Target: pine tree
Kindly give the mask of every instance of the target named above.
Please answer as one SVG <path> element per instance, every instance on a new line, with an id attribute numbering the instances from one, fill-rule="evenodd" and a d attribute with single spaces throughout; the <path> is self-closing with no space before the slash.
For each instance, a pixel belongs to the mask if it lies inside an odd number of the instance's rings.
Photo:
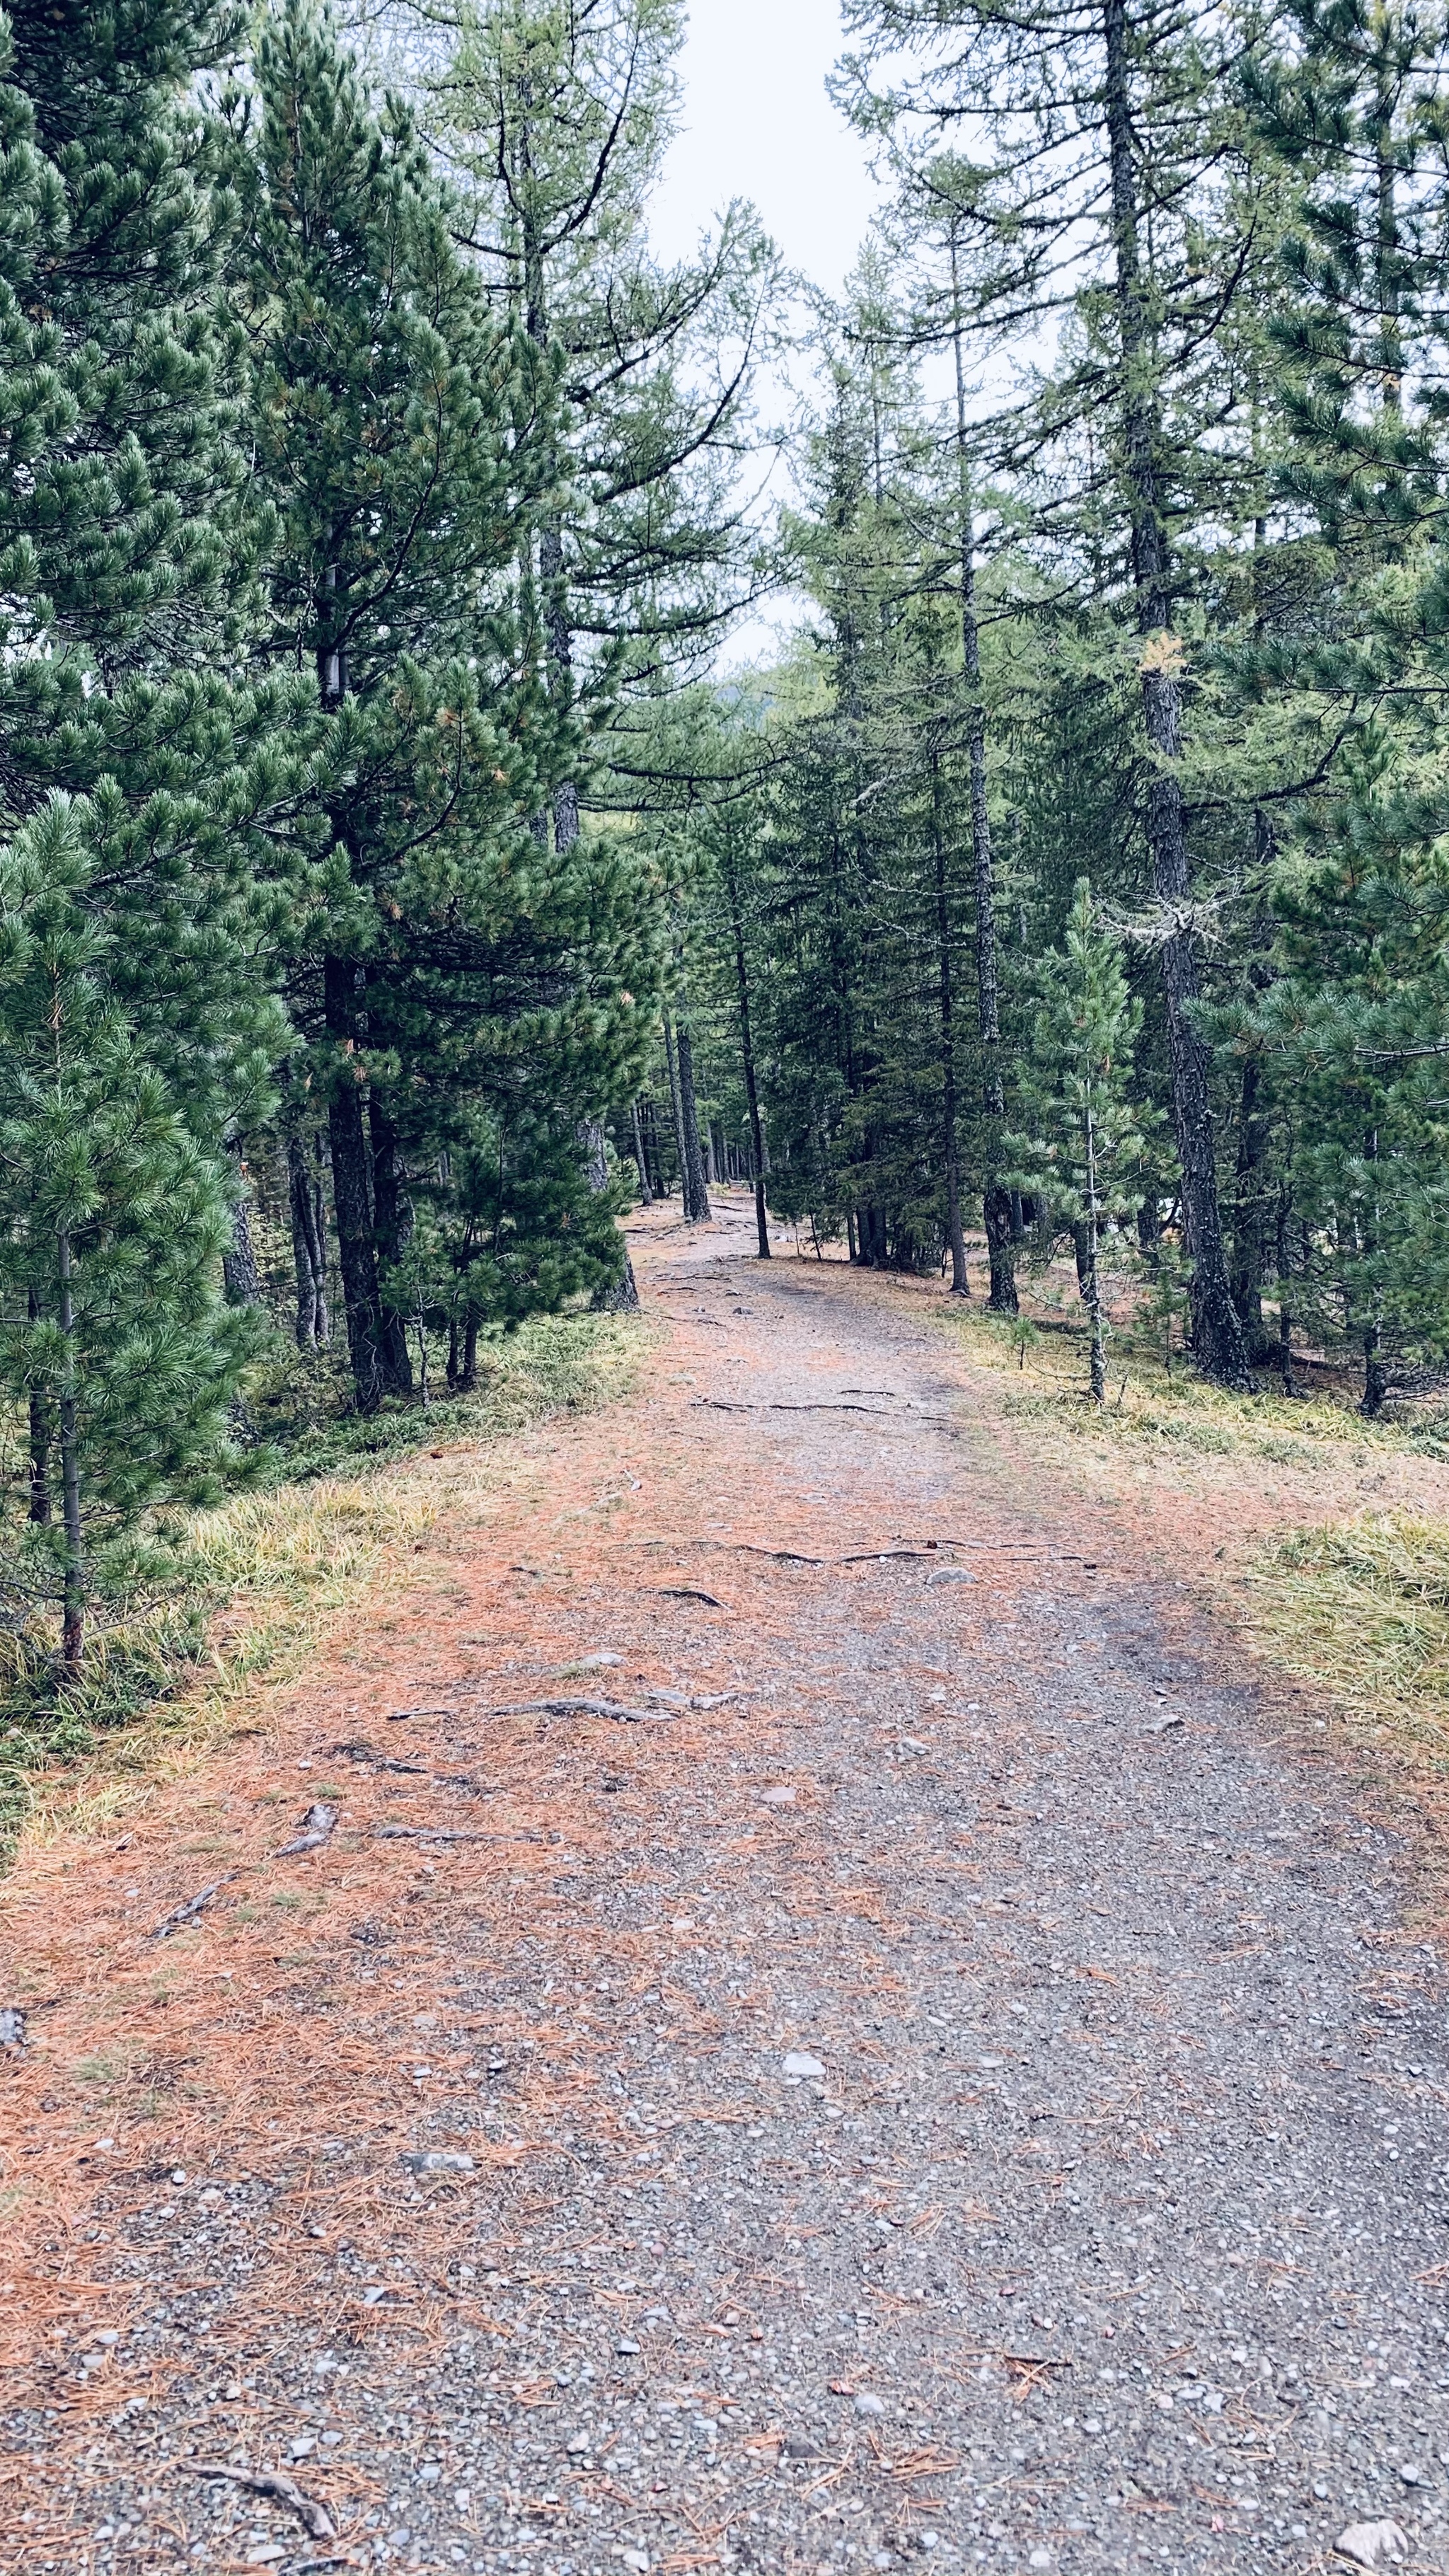
<path id="1" fill-rule="evenodd" d="M 1106 1388 L 1105 1324 L 1100 1283 L 1104 1235 L 1133 1219 L 1141 1202 L 1146 1141 L 1142 1116 L 1133 1099 L 1133 1057 L 1143 1014 L 1129 993 L 1118 942 L 1104 926 L 1087 878 L 1078 882 L 1062 948 L 1043 959 L 1030 1055 L 1021 1068 L 1021 1101 L 1029 1127 L 1012 1140 L 1020 1187 L 1041 1198 L 1055 1227 L 1066 1227 L 1080 1238 L 1079 1275 L 1090 1326 L 1090 1387 L 1094 1402 L 1103 1402 Z"/>
<path id="2" fill-rule="evenodd" d="M 137 1525 L 157 1501 L 207 1493 L 225 1449 L 226 1414 L 250 1345 L 248 1318 L 218 1301 L 219 1260 L 231 1232 L 225 1179 L 199 1152 L 117 995 L 119 949 L 98 924 L 91 836 L 81 809 L 53 798 L 0 856 L 0 1378 L 45 1434 L 21 1467 L 10 1464 L 8 1501 L 29 1520 L 16 1578 L 21 1599 L 59 1597 L 63 1667 L 73 1676 L 81 1662 L 89 1603 L 125 1578 Z M 59 1510 L 52 1489 L 52 1457 L 59 1459 Z"/>
<path id="3" fill-rule="evenodd" d="M 1253 231 L 1216 175 L 1230 152 L 1231 98 L 1219 47 L 1234 41 L 1167 0 L 1035 0 L 1025 13 L 974 0 L 848 0 L 846 25 L 864 41 L 842 76 L 860 122 L 870 131 L 957 141 L 960 223 L 971 248 L 968 290 L 976 338 L 989 349 L 1041 328 L 1060 335 L 1038 397 L 1003 419 L 997 454 L 1036 488 L 1044 524 L 1065 535 L 1070 492 L 1080 541 L 1109 546 L 1109 579 L 1136 626 L 1142 819 L 1157 913 L 1184 1220 L 1193 1263 L 1193 1344 L 1200 1367 L 1236 1388 L 1251 1385 L 1244 1338 L 1230 1290 L 1216 1167 L 1213 1064 L 1200 1025 L 1201 964 L 1190 925 L 1194 887 L 1182 770 L 1186 654 L 1179 616 L 1185 593 L 1184 539 L 1212 515 L 1237 517 L 1253 480 L 1249 404 L 1221 323 L 1251 257 Z M 1204 329 L 1204 296 L 1219 298 L 1219 329 Z"/>
<path id="4" fill-rule="evenodd" d="M 440 1264 L 431 1303 L 450 1312 L 458 1265 L 474 1285 L 464 1322 L 518 1319 L 529 1274 L 540 1305 L 618 1273 L 612 1195 L 585 1217 L 564 1167 L 565 1141 L 635 1076 L 656 971 L 646 897 L 623 850 L 549 846 L 529 828 L 577 757 L 569 709 L 547 690 L 536 593 L 526 567 L 554 468 L 552 362 L 487 299 L 454 239 L 457 223 L 404 107 L 390 99 L 376 113 L 326 14 L 291 0 L 264 30 L 256 63 L 262 111 L 249 220 L 259 466 L 281 528 L 271 579 L 273 653 L 314 670 L 327 729 L 320 808 L 326 843 L 315 872 L 288 994 L 328 1103 L 333 1191 L 355 1397 L 363 1411 L 411 1385 L 406 1318 L 420 1309 L 418 1218 Z M 507 1289 L 486 1290 L 484 1246 L 521 1229 L 537 1258 L 510 1257 Z M 513 1212 L 471 1181 L 491 1160 L 518 1195 Z"/>

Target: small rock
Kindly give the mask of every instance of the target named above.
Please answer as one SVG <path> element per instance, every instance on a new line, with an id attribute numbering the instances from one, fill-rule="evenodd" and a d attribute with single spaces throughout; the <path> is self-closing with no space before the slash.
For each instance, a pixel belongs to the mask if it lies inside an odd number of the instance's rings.
<path id="1" fill-rule="evenodd" d="M 1334 2544 L 1338 2554 L 1367 2570 L 1400 2565 L 1407 2559 L 1409 2546 L 1407 2537 L 1399 2526 L 1390 2520 L 1350 2525 Z"/>
<path id="2" fill-rule="evenodd" d="M 626 2548 L 619 2552 L 622 2565 L 631 2572 L 631 2576 L 648 2576 L 650 2562 L 646 2552 L 642 2550 Z"/>
<path id="3" fill-rule="evenodd" d="M 817 2059 L 803 2052 L 791 2051 L 783 2059 L 785 2076 L 803 2079 L 824 2077 L 825 2066 Z"/>
<path id="4" fill-rule="evenodd" d="M 1145 1731 L 1150 1735 L 1156 1736 L 1173 1729 L 1185 1726 L 1185 1720 L 1182 1715 L 1174 1713 L 1162 1716 L 1154 1720 Z"/>
<path id="5" fill-rule="evenodd" d="M 862 2416 L 879 2417 L 886 2413 L 885 2403 L 879 2395 L 869 2391 L 861 2391 L 855 2398 L 854 2404 L 856 2413 Z"/>
<path id="6" fill-rule="evenodd" d="M 927 1587 L 957 1584 L 975 1584 L 976 1576 L 964 1568 L 946 1567 L 932 1571 L 926 1578 Z M 922 2534 L 922 2546 L 926 2545 L 926 2536 Z"/>
<path id="7" fill-rule="evenodd" d="M 626 2356 L 636 2355 L 641 2350 L 638 2342 L 632 2339 L 624 2338 L 615 2343 L 614 2350 L 617 2355 Z"/>
<path id="8" fill-rule="evenodd" d="M 472 2501 L 471 2490 L 465 2487 L 460 2487 L 454 2490 L 453 2499 L 454 2509 L 460 2514 L 466 2513 L 469 2509 Z"/>
<path id="9" fill-rule="evenodd" d="M 20 2007 L 6 2007 L 0 2010 L 0 2047 L 18 2049 L 26 2046 L 26 2015 Z"/>
<path id="10" fill-rule="evenodd" d="M 761 1793 L 761 1802 L 776 1807 L 793 1806 L 796 1802 L 796 1789 L 789 1785 L 776 1785 Z"/>
<path id="11" fill-rule="evenodd" d="M 442 2468 L 437 2463 L 424 2463 L 417 2472 L 419 2482 L 431 2484 L 440 2482 L 442 2477 Z"/>
<path id="12" fill-rule="evenodd" d="M 434 2173 L 470 2174 L 476 2170 L 473 2158 L 465 2153 L 446 2151 L 420 2151 L 402 2153 L 398 2161 L 407 2169 L 417 2174 Z"/>
<path id="13" fill-rule="evenodd" d="M 1398 2472 L 1403 2483 L 1410 2488 L 1422 2484 L 1422 2471 L 1416 2464 L 1406 2461 L 1401 2463 Z"/>
<path id="14" fill-rule="evenodd" d="M 1053 2562 L 1049 2549 L 1042 2547 L 1033 2550 L 1029 2555 L 1027 2562 L 1028 2568 L 1035 2571 L 1049 2570 Z"/>
<path id="15" fill-rule="evenodd" d="M 566 2443 L 566 2450 L 570 2456 L 582 2456 L 590 2450 L 590 2440 L 586 2434 L 580 2433 L 569 2437 Z"/>

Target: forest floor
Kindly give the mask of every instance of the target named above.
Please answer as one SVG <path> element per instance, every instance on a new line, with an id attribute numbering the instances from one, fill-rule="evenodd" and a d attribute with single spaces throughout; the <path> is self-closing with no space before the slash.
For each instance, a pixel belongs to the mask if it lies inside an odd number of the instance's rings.
<path id="1" fill-rule="evenodd" d="M 791 1259 L 756 1264 L 740 1196 L 692 1234 L 657 1209 L 633 1233 L 651 1340 L 630 1398 L 509 1440 L 299 1671 L 253 1682 L 205 1744 L 115 1804 L 85 1775 L 28 1836 L 0 1899 L 9 2003 L 28 2012 L 3 2071 L 5 2425 L 0 2554 L 17 2571 L 368 2567 L 600 2576 L 718 2568 L 851 2576 L 900 2564 L 1204 2576 L 1328 2567 L 1346 2525 L 1394 2523 L 1411 2570 L 1449 2570 L 1446 2028 L 1430 1806 L 1244 1650 L 1223 1592 L 1243 1540 L 1243 1460 L 1161 1461 L 1049 1441 L 924 1289 Z M 287 1854 L 315 1801 L 340 1811 L 329 1837 Z M 1286 1496 L 1246 1514 L 1260 1533 L 1297 1506 Z M 386 1471 L 428 1487 L 450 1459 Z"/>

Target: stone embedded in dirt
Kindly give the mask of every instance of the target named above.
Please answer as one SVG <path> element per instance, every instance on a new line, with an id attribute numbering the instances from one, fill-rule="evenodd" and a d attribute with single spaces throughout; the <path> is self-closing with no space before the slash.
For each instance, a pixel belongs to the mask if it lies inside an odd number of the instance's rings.
<path id="1" fill-rule="evenodd" d="M 625 2548 L 618 2551 L 622 2565 L 631 2572 L 631 2576 L 648 2576 L 650 2562 L 646 2552 L 639 2549 Z"/>
<path id="2" fill-rule="evenodd" d="M 1371 2570 L 1404 2564 L 1408 2556 L 1409 2542 L 1401 2527 L 1389 2520 L 1350 2525 L 1335 2543 L 1336 2552 L 1361 2568 Z"/>
<path id="3" fill-rule="evenodd" d="M 805 2053 L 792 2051 L 784 2058 L 784 2071 L 787 2076 L 802 2079 L 823 2077 L 826 2071 L 824 2065 L 814 2057 Z"/>
<path id="4" fill-rule="evenodd" d="M 863 2416 L 880 2417 L 886 2413 L 885 2403 L 879 2395 L 869 2391 L 862 2391 L 856 2395 L 854 2403 L 856 2413 Z"/>
<path id="5" fill-rule="evenodd" d="M 402 2152 L 398 2161 L 414 2174 L 447 2173 L 470 2174 L 476 2170 L 474 2159 L 465 2153 L 441 2151 Z"/>
<path id="6" fill-rule="evenodd" d="M 794 1805 L 796 1801 L 796 1789 L 789 1785 L 777 1785 L 761 1792 L 761 1802 L 774 1806 L 781 1807 Z"/>
<path id="7" fill-rule="evenodd" d="M 925 1579 L 928 1587 L 957 1584 L 974 1584 L 977 1578 L 971 1571 L 957 1567 L 944 1567 L 933 1570 Z"/>

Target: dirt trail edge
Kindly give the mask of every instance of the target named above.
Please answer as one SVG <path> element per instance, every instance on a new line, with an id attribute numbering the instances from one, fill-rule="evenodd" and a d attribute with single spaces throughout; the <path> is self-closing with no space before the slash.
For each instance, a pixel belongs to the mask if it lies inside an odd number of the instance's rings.
<path id="1" fill-rule="evenodd" d="M 5 2051 L 6 2569 L 460 2568 L 557 2576 L 938 2566 L 1071 2571 L 1325 2569 L 1348 2525 L 1395 2525 L 1372 2564 L 1449 2568 L 1449 2149 L 1440 1968 L 1410 1924 L 1404 1860 L 1329 1763 L 1297 1752 L 1175 1588 L 1147 1589 L 1005 1444 L 943 1336 L 842 1267 L 746 1261 L 743 1212 L 690 1236 L 656 1214 L 637 1241 L 660 1342 L 637 1400 L 511 1443 L 485 1512 L 419 1552 L 413 1586 L 106 1842 L 75 1833 L 31 1848 L 3 1894 L 9 1970 L 29 2045 Z"/>

